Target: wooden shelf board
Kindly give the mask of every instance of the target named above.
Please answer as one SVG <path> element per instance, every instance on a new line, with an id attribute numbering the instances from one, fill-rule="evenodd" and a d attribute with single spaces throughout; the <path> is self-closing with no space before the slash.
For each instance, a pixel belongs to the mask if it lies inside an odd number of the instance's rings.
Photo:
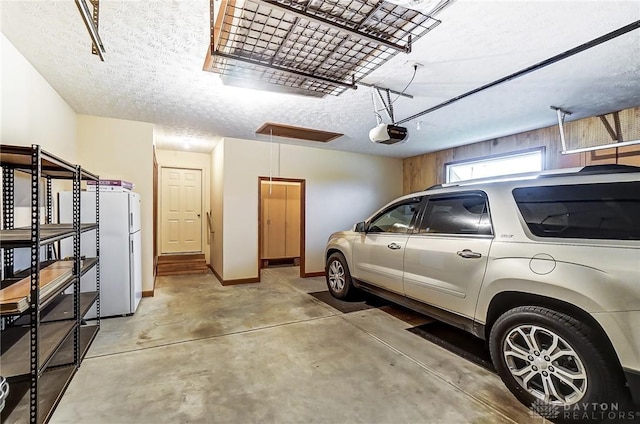
<path id="1" fill-rule="evenodd" d="M 39 379 L 39 412 L 38 423 L 44 423 L 48 421 L 76 371 L 76 367 L 67 367 L 45 372 Z M 29 380 L 10 383 L 10 391 L 3 410 L 1 420 L 5 424 L 23 424 L 29 422 L 30 401 Z"/>
<path id="2" fill-rule="evenodd" d="M 11 280 L 14 282 L 18 281 L 22 279 L 31 275 L 29 267 L 16 273 L 9 278 L 5 280 L 3 280 L 3 285 L 7 280 Z M 41 261 L 41 269 L 44 269 L 45 267 L 50 265 L 57 261 L 57 259 L 53 259 L 55 260 L 47 260 Z"/>
<path id="3" fill-rule="evenodd" d="M 40 320 L 44 323 L 49 322 L 53 322 L 68 319 L 73 319 L 73 294 L 59 296 L 61 300 L 58 300 L 47 308 L 46 315 Z M 88 311 L 97 299 L 98 295 L 97 290 L 92 292 L 80 293 L 80 316 L 83 317 Z"/>
<path id="4" fill-rule="evenodd" d="M 99 228 L 99 225 L 94 223 L 92 224 L 81 224 L 81 232 L 84 232 L 92 230 Z"/>
<path id="5" fill-rule="evenodd" d="M 23 375 L 28 375 L 30 372 L 29 355 L 30 349 L 30 329 L 23 327 L 14 327 L 5 329 L 2 333 L 2 343 L 0 361 L 2 365 L 2 375 L 7 378 Z M 76 325 L 76 321 L 59 321 L 40 325 L 39 334 L 39 362 L 40 368 L 43 368 L 69 335 Z"/>
<path id="6" fill-rule="evenodd" d="M 20 227 L 18 228 L 0 230 L 0 247 L 5 248 L 18 248 L 31 246 L 31 227 Z M 40 228 L 40 245 L 49 244 L 64 238 L 73 236 L 74 232 L 72 224 L 42 224 Z M 89 231 L 98 228 L 98 224 L 81 224 L 81 232 Z"/>
<path id="7" fill-rule="evenodd" d="M 30 146 L 16 146 L 4 144 L 0 146 L 0 166 L 14 168 L 31 174 L 31 156 L 34 149 Z M 72 179 L 75 173 L 75 169 L 74 165 L 47 152 L 47 151 L 40 149 L 41 165 L 41 174 L 43 177 L 48 176 L 55 178 Z"/>
<path id="8" fill-rule="evenodd" d="M 74 315 L 73 306 L 73 294 L 61 294 L 53 299 L 50 305 L 41 311 L 41 323 L 46 323 L 73 319 Z M 98 292 L 96 291 L 81 293 L 80 296 L 80 315 L 81 319 L 87 313 L 98 297 Z M 24 315 L 12 324 L 16 326 L 29 325 L 29 315 Z"/>
<path id="9" fill-rule="evenodd" d="M 81 276 L 85 274 L 98 263 L 98 258 L 85 258 L 82 262 L 81 272 L 80 274 Z"/>
<path id="10" fill-rule="evenodd" d="M 56 353 L 49 364 L 49 367 L 54 367 L 72 364 L 73 362 L 73 353 L 74 337 L 69 337 Z M 97 325 L 80 326 L 80 362 L 84 359 L 88 350 L 96 336 L 99 329 Z"/>
<path id="11" fill-rule="evenodd" d="M 72 281 L 75 277 L 73 274 L 73 261 L 57 261 L 40 270 L 40 301 L 41 305 L 46 304 L 48 299 L 65 289 Z M 0 291 L 0 315 L 10 315 L 24 312 L 29 306 L 31 277 L 30 275 Z"/>
<path id="12" fill-rule="evenodd" d="M 99 181 L 99 176 L 83 168 L 81 168 L 81 178 L 83 181 L 90 180 L 95 181 Z"/>
<path id="13" fill-rule="evenodd" d="M 19 281 L 15 281 L 12 285 L 0 290 L 0 316 L 5 315 L 14 315 L 22 313 L 28 309 L 28 301 L 30 293 L 30 273 Z M 41 270 L 41 283 L 40 304 L 41 308 L 46 307 L 54 298 L 58 294 L 63 291 L 73 283 L 74 275 L 68 272 L 62 274 L 67 275 L 54 278 L 54 274 L 44 272 L 50 265 L 59 270 L 63 263 L 65 268 L 73 269 L 73 261 L 56 261 Z M 98 258 L 86 258 L 82 261 L 81 272 L 81 277 L 98 263 Z"/>

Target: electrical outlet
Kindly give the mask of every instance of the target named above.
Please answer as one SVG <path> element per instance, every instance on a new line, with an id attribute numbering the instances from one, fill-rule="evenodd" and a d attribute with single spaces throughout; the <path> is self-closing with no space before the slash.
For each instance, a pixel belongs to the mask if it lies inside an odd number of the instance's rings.
<path id="1" fill-rule="evenodd" d="M 406 64 L 412 68 L 419 68 L 424 67 L 424 65 L 416 61 L 412 61 L 410 60 L 405 62 L 405 64 Z"/>

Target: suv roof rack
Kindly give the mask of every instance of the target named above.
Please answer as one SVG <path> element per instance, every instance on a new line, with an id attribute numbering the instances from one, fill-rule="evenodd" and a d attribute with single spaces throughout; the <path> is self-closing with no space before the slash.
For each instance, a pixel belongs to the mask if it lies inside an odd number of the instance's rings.
<path id="1" fill-rule="evenodd" d="M 553 170 L 548 173 L 540 173 L 539 177 L 541 178 L 571 175 L 571 174 L 578 175 L 595 175 L 602 174 L 627 173 L 640 172 L 640 167 L 628 165 L 612 164 L 603 164 L 601 165 L 593 165 L 585 166 L 573 172 L 562 173 L 561 170 Z"/>
<path id="2" fill-rule="evenodd" d="M 451 183 L 437 184 L 424 189 L 427 190 L 484 183 L 508 181 L 565 176 L 592 175 L 603 174 L 640 172 L 640 167 L 630 165 L 608 164 L 602 165 L 592 165 L 576 168 L 571 168 L 557 169 L 538 172 L 523 173 L 494 177 L 481 178 Z"/>
<path id="3" fill-rule="evenodd" d="M 640 172 L 640 167 L 636 166 L 629 165 L 611 164 L 605 164 L 601 165 L 592 165 L 583 167 L 578 173 L 584 174 L 588 173 L 589 174 L 615 173 Z"/>

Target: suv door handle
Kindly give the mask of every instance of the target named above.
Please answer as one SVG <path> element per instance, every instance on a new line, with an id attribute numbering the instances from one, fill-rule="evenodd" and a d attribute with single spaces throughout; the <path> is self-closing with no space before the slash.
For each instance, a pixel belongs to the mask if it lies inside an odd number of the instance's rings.
<path id="1" fill-rule="evenodd" d="M 390 249 L 395 250 L 401 249 L 402 246 L 394 242 L 393 242 L 386 246 Z"/>
<path id="2" fill-rule="evenodd" d="M 457 252 L 457 255 L 463 258 L 481 258 L 482 254 L 480 253 L 474 252 L 469 249 L 465 249 Z"/>

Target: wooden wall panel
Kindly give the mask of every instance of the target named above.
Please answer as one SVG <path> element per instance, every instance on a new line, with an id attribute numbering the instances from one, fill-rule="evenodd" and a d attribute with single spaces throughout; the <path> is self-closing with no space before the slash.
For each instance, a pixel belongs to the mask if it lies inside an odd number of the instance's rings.
<path id="1" fill-rule="evenodd" d="M 614 163 L 640 166 L 640 145 L 567 155 L 561 155 L 562 147 L 558 127 L 556 125 L 549 127 L 430 153 L 404 159 L 403 166 L 403 190 L 405 194 L 423 190 L 431 185 L 443 183 L 445 179 L 445 164 L 452 162 L 520 151 L 534 148 L 545 147 L 545 169 L 555 169 L 600 164 Z M 565 134 L 567 150 L 614 143 L 599 117 L 591 117 L 565 123 Z M 619 111 L 620 125 L 623 141 L 640 140 L 640 107 L 636 107 Z M 606 118 L 615 129 L 612 113 Z"/>
<path id="2" fill-rule="evenodd" d="M 436 154 L 428 154 L 411 158 L 412 160 L 405 160 L 403 166 L 403 186 L 405 189 L 405 193 L 407 187 L 414 187 L 411 191 L 423 190 L 426 188 L 436 184 L 436 179 L 434 173 L 424 171 L 427 170 L 436 169 Z"/>

